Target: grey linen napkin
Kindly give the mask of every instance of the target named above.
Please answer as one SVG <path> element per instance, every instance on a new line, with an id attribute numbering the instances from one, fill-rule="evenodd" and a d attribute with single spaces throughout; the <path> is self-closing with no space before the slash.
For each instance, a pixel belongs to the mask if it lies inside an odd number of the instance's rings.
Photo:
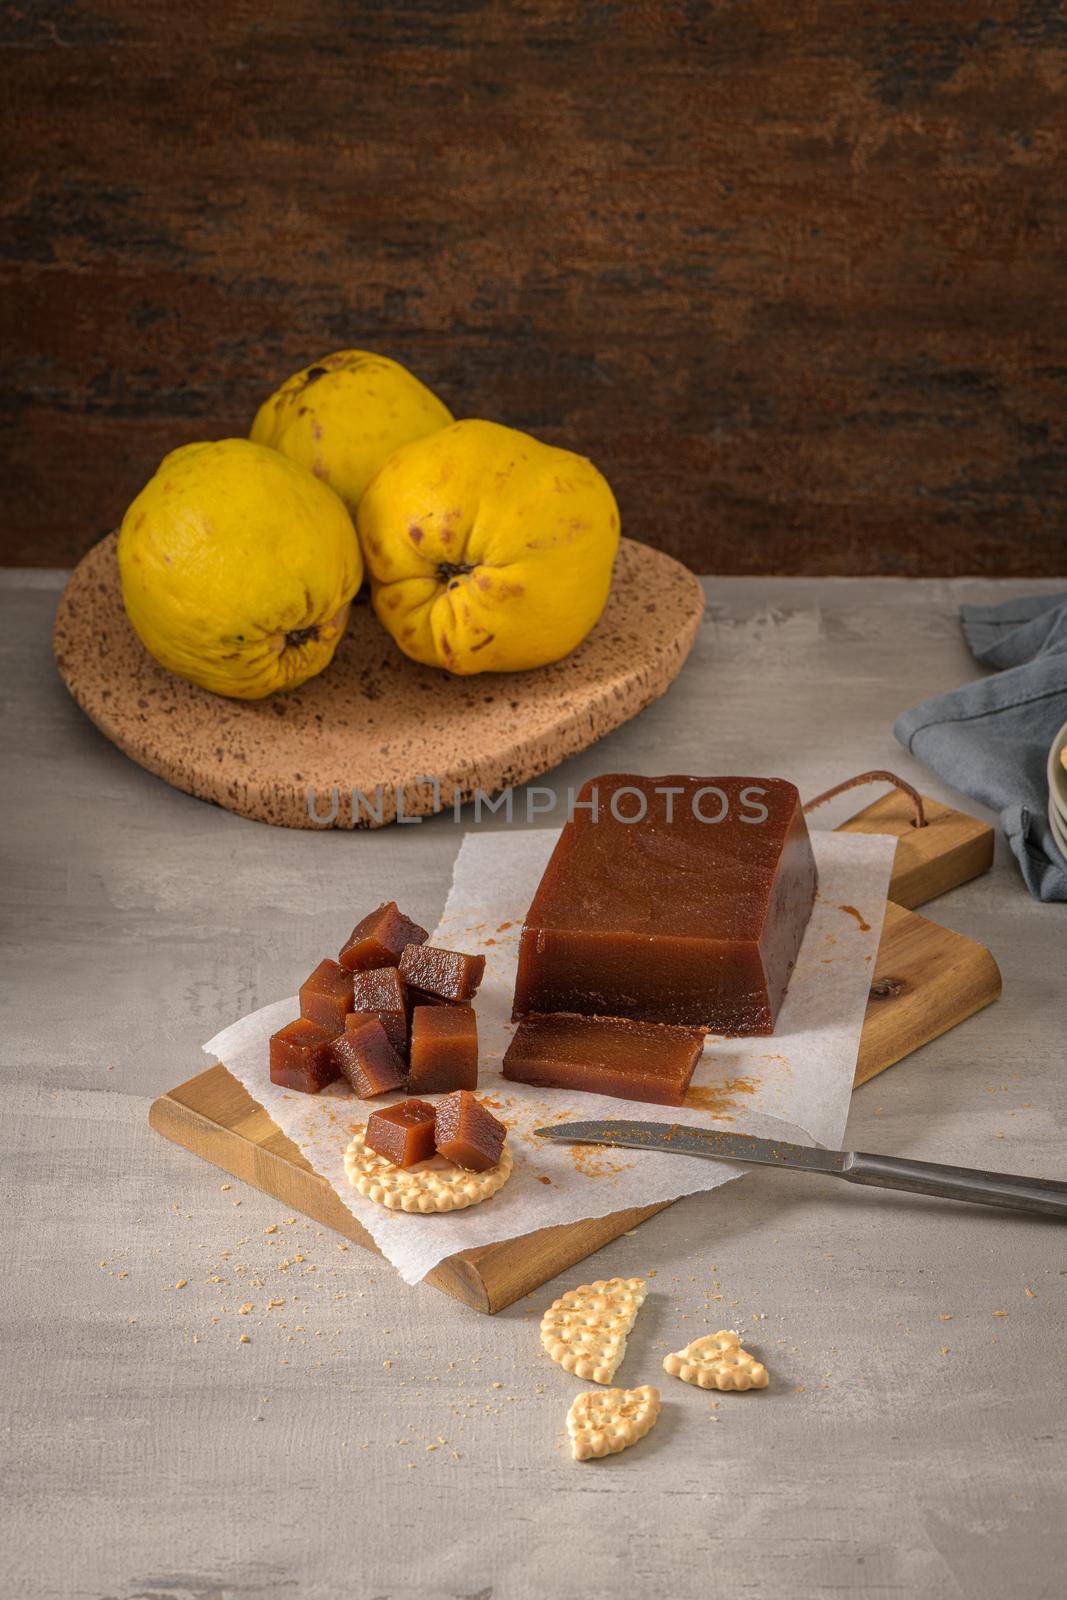
<path id="1" fill-rule="evenodd" d="M 979 663 L 999 670 L 989 676 L 929 700 L 899 717 L 893 729 L 898 740 L 951 786 L 997 812 L 1030 893 L 1041 901 L 1067 900 L 1067 862 L 1058 849 L 1048 822 L 1047 760 L 1052 741 L 1067 718 L 1067 593 L 1009 601 L 995 607 L 963 606 L 960 614 L 966 641 Z"/>

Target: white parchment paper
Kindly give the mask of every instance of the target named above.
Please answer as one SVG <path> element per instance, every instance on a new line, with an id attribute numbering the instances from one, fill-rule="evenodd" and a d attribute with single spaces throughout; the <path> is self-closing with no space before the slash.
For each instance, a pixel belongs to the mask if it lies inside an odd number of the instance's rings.
<path id="1" fill-rule="evenodd" d="M 588 1146 L 558 1146 L 535 1138 L 533 1129 L 546 1123 L 593 1118 L 679 1121 L 836 1146 L 842 1138 L 896 840 L 890 836 L 817 832 L 811 835 L 820 877 L 819 894 L 773 1038 L 708 1040 L 684 1111 L 595 1095 L 539 1089 L 503 1080 L 499 1067 L 513 1028 L 509 1020 L 521 923 L 556 840 L 557 830 L 510 830 L 464 836 L 444 914 L 431 938 L 435 944 L 487 955 L 486 974 L 476 1002 L 481 1052 L 479 1093 L 507 1125 L 515 1162 L 512 1178 L 491 1200 L 457 1213 L 423 1216 L 391 1212 L 354 1191 L 342 1169 L 345 1146 L 371 1108 L 340 1083 L 313 1097 L 272 1085 L 268 1070 L 268 1038 L 299 1012 L 295 996 L 267 1006 L 224 1029 L 202 1048 L 223 1063 L 332 1186 L 407 1282 L 416 1283 L 440 1260 L 464 1248 L 492 1243 L 547 1227 L 710 1189 L 742 1175 L 742 1169 L 682 1156 Z M 350 930 L 337 928 L 337 945 Z"/>

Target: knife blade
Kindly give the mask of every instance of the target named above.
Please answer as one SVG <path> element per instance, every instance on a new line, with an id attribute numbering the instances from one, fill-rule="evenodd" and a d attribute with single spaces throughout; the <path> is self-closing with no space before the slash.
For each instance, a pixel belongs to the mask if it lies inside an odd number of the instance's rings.
<path id="1" fill-rule="evenodd" d="M 729 1162 L 764 1164 L 840 1178 L 848 1182 L 1054 1216 L 1067 1221 L 1067 1182 L 987 1171 L 856 1151 L 834 1150 L 677 1123 L 608 1120 L 564 1123 L 535 1129 L 535 1134 L 556 1142 L 604 1144 Z"/>
<path id="2" fill-rule="evenodd" d="M 658 1149 L 668 1152 L 725 1161 L 754 1162 L 802 1168 L 836 1174 L 841 1173 L 846 1153 L 683 1124 L 634 1121 L 572 1122 L 535 1129 L 536 1134 L 562 1142 L 608 1144 L 643 1149 Z"/>

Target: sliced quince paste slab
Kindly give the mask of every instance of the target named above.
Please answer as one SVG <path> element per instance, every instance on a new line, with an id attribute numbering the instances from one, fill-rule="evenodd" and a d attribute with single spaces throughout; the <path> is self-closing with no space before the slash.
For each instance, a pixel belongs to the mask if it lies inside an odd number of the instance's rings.
<path id="1" fill-rule="evenodd" d="M 799 798 L 795 785 L 777 778 L 609 775 L 590 780 L 583 788 L 548 863 L 522 928 L 512 1020 L 538 1013 L 568 1013 L 701 1028 L 732 1036 L 771 1034 L 813 905 L 818 875 Z"/>
<path id="2" fill-rule="evenodd" d="M 706 1335 L 694 1341 L 681 1351 L 669 1354 L 664 1358 L 663 1367 L 667 1373 L 695 1386 L 723 1391 L 766 1388 L 769 1380 L 766 1368 L 740 1345 L 738 1333 L 732 1331 L 721 1330 L 713 1335 Z"/>
<path id="3" fill-rule="evenodd" d="M 412 1167 L 403 1168 L 366 1146 L 366 1128 L 356 1132 L 345 1152 L 344 1162 L 347 1179 L 360 1193 L 386 1208 L 411 1213 L 451 1212 L 477 1204 L 491 1197 L 507 1182 L 513 1167 L 512 1155 L 507 1144 L 503 1146 L 498 1164 L 489 1170 L 474 1172 L 455 1166 L 437 1155 Z"/>
<path id="4" fill-rule="evenodd" d="M 660 1411 L 660 1395 L 654 1387 L 642 1386 L 633 1390 L 616 1388 L 579 1394 L 571 1405 L 567 1418 L 567 1428 L 575 1461 L 599 1458 L 624 1450 L 645 1436 L 655 1424 Z"/>
<path id="5" fill-rule="evenodd" d="M 529 1017 L 520 1023 L 507 1047 L 502 1068 L 503 1078 L 543 1087 L 554 1087 L 664 1105 L 681 1106 L 705 1044 L 703 1031 L 623 1019 L 548 1014 Z"/>
<path id="6" fill-rule="evenodd" d="M 540 1328 L 541 1343 L 550 1357 L 565 1370 L 583 1379 L 609 1385 L 624 1356 L 627 1338 L 646 1295 L 645 1280 L 614 1278 L 580 1286 L 565 1293 L 544 1313 Z"/>

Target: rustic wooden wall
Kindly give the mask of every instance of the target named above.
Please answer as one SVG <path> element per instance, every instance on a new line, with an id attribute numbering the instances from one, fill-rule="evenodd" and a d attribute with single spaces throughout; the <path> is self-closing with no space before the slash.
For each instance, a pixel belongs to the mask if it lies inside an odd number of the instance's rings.
<path id="1" fill-rule="evenodd" d="M 495 416 L 591 454 L 617 487 L 626 529 L 710 571 L 1040 574 L 1064 569 L 1064 185 L 1067 15 L 1049 0 L 733 0 L 673 3 L 271 0 L 24 0 L 7 8 L 2 244 L 6 351 L 3 559 L 65 564 L 110 526 L 168 447 L 195 438 L 245 430 L 260 398 L 295 365 L 344 344 L 378 347 L 407 362 L 460 413 Z"/>

